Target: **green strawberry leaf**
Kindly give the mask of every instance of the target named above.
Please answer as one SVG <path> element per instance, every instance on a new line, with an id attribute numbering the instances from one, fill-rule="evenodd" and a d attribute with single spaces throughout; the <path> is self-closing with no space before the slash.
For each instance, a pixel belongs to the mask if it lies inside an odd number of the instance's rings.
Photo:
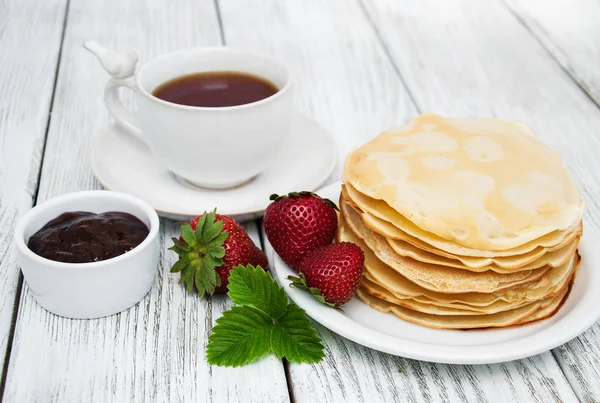
<path id="1" fill-rule="evenodd" d="M 200 290 L 214 289 L 216 286 L 216 281 L 217 274 L 213 267 L 206 258 L 201 261 L 195 261 L 191 264 L 196 268 L 196 273 L 194 277 L 194 283 L 197 289 Z"/>
<path id="2" fill-rule="evenodd" d="M 209 246 L 221 246 L 227 239 L 229 235 L 229 233 L 228 231 L 224 231 L 222 232 L 210 241 Z"/>
<path id="3" fill-rule="evenodd" d="M 288 275 L 287 279 L 291 281 L 290 286 L 309 291 L 313 296 L 316 299 L 320 302 L 328 306 L 338 309 L 341 309 L 336 305 L 327 301 L 321 293 L 319 289 L 315 287 L 310 287 L 307 283 L 305 275 L 303 273 L 299 273 L 299 277 Z"/>
<path id="4" fill-rule="evenodd" d="M 289 361 L 299 363 L 314 363 L 320 361 L 324 356 L 324 348 L 316 330 L 312 327 L 309 319 L 303 309 L 292 303 L 288 306 L 287 311 L 275 324 L 271 333 L 271 347 L 274 353 L 280 358 L 286 357 Z"/>
<path id="5" fill-rule="evenodd" d="M 248 265 L 247 267 L 239 266 L 230 271 L 228 294 L 236 305 L 226 312 L 219 318 L 207 345 L 206 354 L 208 362 L 213 365 L 232 366 L 245 365 L 271 352 L 275 353 L 280 359 L 284 357 L 293 362 L 302 363 L 314 363 L 324 358 L 324 348 L 318 334 L 303 310 L 293 303 L 289 304 L 283 288 L 278 286 L 271 276 L 261 268 Z"/>
<path id="6" fill-rule="evenodd" d="M 171 272 L 173 273 L 180 272 L 188 266 L 189 262 L 186 260 L 182 260 L 180 259 L 173 265 L 170 271 Z"/>
<path id="7" fill-rule="evenodd" d="M 204 229 L 204 239 L 205 239 L 209 242 L 211 242 L 218 236 L 223 232 L 224 225 L 224 221 L 220 220 L 215 222 L 214 223 L 214 224 Z"/>
<path id="8" fill-rule="evenodd" d="M 184 283 L 186 290 L 188 293 L 192 292 L 194 286 L 194 282 L 195 268 L 190 264 L 183 270 L 182 270 L 180 279 L 179 283 Z"/>
<path id="9" fill-rule="evenodd" d="M 222 266 L 226 252 L 223 246 L 229 235 L 228 231 L 223 231 L 224 225 L 223 219 L 215 222 L 216 214 L 216 209 L 209 213 L 204 213 L 197 222 L 195 231 L 188 222 L 181 225 L 181 237 L 183 241 L 172 237 L 173 245 L 169 249 L 179 254 L 179 259 L 172 267 L 171 272 L 180 272 L 180 283 L 184 284 L 187 291 L 191 293 L 195 287 L 200 295 L 212 294 L 217 286 L 222 283 L 216 271 L 218 267 Z"/>
<path id="10" fill-rule="evenodd" d="M 187 243 L 183 242 L 182 242 L 178 239 L 174 237 L 172 237 L 173 245 L 168 249 L 174 251 L 179 254 L 186 252 L 190 252 L 191 248 Z"/>
<path id="11" fill-rule="evenodd" d="M 236 367 L 250 363 L 269 353 L 271 349 L 270 342 L 271 331 L 274 325 L 271 318 L 259 309 L 249 306 L 235 306 L 224 312 L 222 317 L 217 320 L 206 349 L 206 356 L 209 364 Z"/>
<path id="12" fill-rule="evenodd" d="M 196 235 L 190 224 L 186 223 L 181 226 L 181 235 L 185 242 L 192 248 L 197 244 Z"/>
<path id="13" fill-rule="evenodd" d="M 221 245 L 223 244 L 219 244 L 213 242 L 213 243 L 209 244 L 207 248 L 207 254 L 213 257 L 218 259 L 222 259 L 225 255 L 225 248 Z M 228 232 L 225 232 L 226 235 L 228 235 Z"/>
<path id="14" fill-rule="evenodd" d="M 288 302 L 284 289 L 278 285 L 266 271 L 259 266 L 255 267 L 251 265 L 245 267 L 240 265 L 231 270 L 229 279 L 228 290 L 228 294 L 234 303 L 238 305 L 248 305 L 253 306 L 261 310 L 274 319 L 279 319 L 286 313 Z"/>
<path id="15" fill-rule="evenodd" d="M 216 217 L 216 208 L 212 212 L 208 213 L 204 213 L 198 223 L 196 229 L 196 233 L 200 240 L 208 241 L 208 239 L 205 235 L 207 230 L 215 223 L 214 221 Z"/>

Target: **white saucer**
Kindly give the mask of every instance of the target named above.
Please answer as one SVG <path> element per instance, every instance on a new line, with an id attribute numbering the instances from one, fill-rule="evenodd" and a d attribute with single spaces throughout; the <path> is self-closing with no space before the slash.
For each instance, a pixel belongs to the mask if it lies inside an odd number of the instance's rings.
<path id="1" fill-rule="evenodd" d="M 597 246 L 600 241 L 600 236 L 590 226 L 586 226 L 580 245 L 581 263 L 574 286 L 568 299 L 559 312 L 550 318 L 533 324 L 502 329 L 469 330 L 471 331 L 434 329 L 407 322 L 390 313 L 381 313 L 364 304 L 356 297 L 343 307 L 343 313 L 320 303 L 307 292 L 290 286 L 286 276 L 295 274 L 276 254 L 273 260 L 275 273 L 291 299 L 316 321 L 340 335 L 365 346 L 391 354 L 419 360 L 455 364 L 486 364 L 520 359 L 550 350 L 580 335 L 600 318 L 600 305 L 597 300 L 600 293 L 600 270 L 597 266 L 600 259 L 600 250 Z M 318 191 L 320 196 L 338 201 L 341 184 L 337 182 Z"/>
<path id="2" fill-rule="evenodd" d="M 91 158 L 91 164 L 94 174 L 105 188 L 131 194 L 148 202 L 161 216 L 177 220 L 188 220 L 206 211 L 210 211 L 217 207 L 218 213 L 233 216 L 239 221 L 259 217 L 270 202 L 268 197 L 274 193 L 283 194 L 293 191 L 317 189 L 329 176 L 333 170 L 336 162 L 336 148 L 333 138 L 322 126 L 312 119 L 301 115 L 295 115 L 289 140 L 274 157 L 273 164 L 265 171 L 246 184 L 226 190 L 213 190 L 198 188 L 177 177 L 160 165 L 145 145 L 128 134 L 118 126 L 112 125 L 99 134 L 94 141 Z"/>

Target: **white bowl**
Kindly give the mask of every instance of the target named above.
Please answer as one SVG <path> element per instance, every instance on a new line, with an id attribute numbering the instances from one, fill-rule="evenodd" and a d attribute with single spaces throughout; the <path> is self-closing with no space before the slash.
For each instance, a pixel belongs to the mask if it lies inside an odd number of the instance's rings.
<path id="1" fill-rule="evenodd" d="M 51 199 L 33 208 L 22 217 L 15 230 L 14 238 L 20 264 L 25 280 L 38 303 L 47 310 L 58 315 L 72 318 L 83 319 L 97 318 L 121 312 L 139 302 L 149 291 L 156 277 L 158 258 L 158 242 L 159 220 L 155 211 L 145 202 L 130 195 L 108 191 L 85 191 L 68 194 Z M 41 257 L 30 250 L 27 245 L 30 237 L 48 222 L 63 213 L 71 211 L 90 211 L 96 213 L 115 211 L 125 212 L 134 215 L 148 226 L 149 233 L 142 243 L 127 253 L 107 260 L 87 263 L 67 263 L 54 261 Z"/>

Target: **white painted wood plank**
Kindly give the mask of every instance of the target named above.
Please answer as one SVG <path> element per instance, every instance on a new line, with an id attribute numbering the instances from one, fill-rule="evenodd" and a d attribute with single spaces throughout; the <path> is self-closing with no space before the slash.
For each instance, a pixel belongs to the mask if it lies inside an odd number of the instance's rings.
<path id="1" fill-rule="evenodd" d="M 291 67 L 297 76 L 296 88 L 298 109 L 314 116 L 334 133 L 340 145 L 340 165 L 347 153 L 384 129 L 404 122 L 418 112 L 357 4 L 339 0 L 306 0 L 301 3 L 273 1 L 264 1 L 261 7 L 250 1 L 220 2 L 225 37 L 228 44 L 253 48 L 279 57 Z M 330 401 L 375 402 L 405 401 L 416 402 L 465 401 L 577 401 L 550 352 L 531 359 L 493 366 L 459 366 L 437 365 L 399 358 L 368 349 L 342 338 L 319 326 L 319 330 L 327 348 L 325 361 L 315 365 L 290 365 L 291 383 L 296 402 Z M 339 167 L 331 180 L 339 180 Z"/>
<path id="2" fill-rule="evenodd" d="M 600 106 L 600 3 L 596 0 L 555 0 L 547 1 L 525 0 L 504 0 L 512 11 L 532 32 L 561 65 L 596 103 Z M 595 326 L 581 337 L 554 350 L 554 355 L 566 376 L 582 401 L 591 402 L 600 401 L 600 385 L 597 381 L 600 377 L 600 326 Z M 596 209 L 589 213 L 596 215 L 598 210 Z"/>
<path id="3" fill-rule="evenodd" d="M 178 283 L 178 276 L 168 272 L 176 256 L 166 249 L 176 231 L 175 224 L 161 219 L 162 228 L 159 276 L 149 295 L 129 311 L 103 319 L 83 321 L 65 319 L 47 313 L 36 303 L 28 289 L 24 286 L 5 389 L 5 399 L 12 402 L 121 401 L 143 402 L 208 401 L 282 402 L 289 399 L 282 362 L 272 357 L 239 369 L 213 367 L 207 366 L 204 350 L 211 327 L 230 302 L 223 296 L 201 301 L 197 295 L 188 295 Z M 99 2 L 71 1 L 55 101 L 42 173 L 39 201 L 64 193 L 100 187 L 89 168 L 91 137 L 109 123 L 101 101 L 103 87 L 107 77 L 93 57 L 81 48 L 82 41 L 92 38 L 112 48 L 132 45 L 138 49 L 143 60 L 178 48 L 220 44 L 220 34 L 213 1 L 158 1 L 112 0 Z M 250 233 L 257 239 L 256 225 L 249 224 Z"/>
<path id="4" fill-rule="evenodd" d="M 382 49 L 377 45 L 370 29 L 364 22 L 360 12 L 353 3 L 336 0 L 284 1 L 264 0 L 259 3 L 255 1 L 226 1 L 219 1 L 227 45 L 243 47 L 276 57 L 286 64 L 294 76 L 295 106 L 298 111 L 314 118 L 332 132 L 338 143 L 338 164 L 328 183 L 339 179 L 344 158 L 354 148 L 360 145 L 377 133 L 412 117 L 416 112 Z"/>
<path id="5" fill-rule="evenodd" d="M 590 96 L 594 99 L 596 103 L 600 105 L 600 2 L 593 0 L 503 0 L 511 9 L 535 35 Z"/>
<path id="6" fill-rule="evenodd" d="M 0 171 L 0 368 L 4 363 L 20 273 L 12 246 L 14 228 L 18 219 L 33 203 L 38 185 L 38 175 L 54 85 L 54 79 L 59 52 L 66 2 L 62 0 L 50 0 L 45 2 L 13 0 L 0 4 L 0 77 Z"/>
<path id="7" fill-rule="evenodd" d="M 484 116 L 519 120 L 529 123 L 544 142 L 561 152 L 568 167 L 581 187 L 588 206 L 587 219 L 596 226 L 600 226 L 600 215 L 594 213 L 600 210 L 600 201 L 595 196 L 600 194 L 600 179 L 596 174 L 600 168 L 600 161 L 597 157 L 600 150 L 600 137 L 595 135 L 600 121 L 600 111 L 572 81 L 569 75 L 559 67 L 536 40 L 499 1 L 484 2 L 427 0 L 419 7 L 409 7 L 409 0 L 391 1 L 364 1 L 377 28 L 384 37 L 387 46 L 421 109 L 453 116 Z"/>
<path id="8" fill-rule="evenodd" d="M 600 122 L 600 111 L 596 106 L 517 19 L 499 2 L 453 2 L 429 0 L 421 2 L 421 7 L 411 7 L 409 1 L 383 1 L 365 0 L 370 17 L 381 34 L 395 62 L 421 108 L 453 116 L 492 116 L 525 121 L 531 124 L 543 141 L 561 152 L 569 169 L 582 189 L 587 204 L 586 221 L 588 225 L 600 227 L 600 206 L 597 196 L 600 192 L 600 162 L 597 157 L 600 152 L 600 138 L 596 135 Z M 581 401 L 600 401 L 600 385 L 597 381 L 600 375 L 599 329 L 597 325 L 579 338 L 553 351 Z"/>

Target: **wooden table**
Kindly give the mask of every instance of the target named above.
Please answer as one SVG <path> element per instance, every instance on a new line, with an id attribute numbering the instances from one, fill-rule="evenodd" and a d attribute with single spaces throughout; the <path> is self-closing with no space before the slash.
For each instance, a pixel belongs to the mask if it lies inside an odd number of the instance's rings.
<path id="1" fill-rule="evenodd" d="M 180 48 L 226 44 L 271 54 L 286 62 L 296 76 L 296 109 L 317 119 L 338 138 L 340 162 L 329 182 L 339 180 L 341 163 L 348 152 L 382 130 L 404 122 L 421 111 L 432 111 L 450 116 L 498 117 L 529 122 L 544 142 L 561 151 L 587 202 L 586 224 L 600 228 L 600 2 L 596 0 L 287 0 L 6 0 L 0 4 L 0 353 L 3 365 L 2 395 L 6 402 L 102 402 L 109 401 L 170 402 L 182 401 L 253 402 L 451 402 L 600 401 L 600 328 L 598 324 L 578 338 L 550 352 L 522 360 L 493 365 L 467 366 L 440 365 L 391 356 L 357 345 L 317 325 L 326 347 L 326 359 L 317 365 L 294 365 L 271 357 L 238 369 L 207 366 L 203 353 L 212 324 L 230 304 L 224 297 L 201 300 L 186 293 L 168 269 L 176 257 L 166 249 L 176 228 L 172 221 L 162 220 L 160 267 L 157 283 L 139 305 L 123 313 L 99 320 L 69 320 L 49 314 L 35 302 L 20 272 L 12 246 L 12 234 L 17 219 L 33 205 L 66 192 L 101 188 L 89 167 L 91 138 L 110 122 L 100 96 L 107 78 L 95 59 L 81 48 L 82 41 L 92 38 L 113 49 L 133 45 L 144 60 Z M 247 223 L 246 228 L 258 243 L 260 223 Z"/>

